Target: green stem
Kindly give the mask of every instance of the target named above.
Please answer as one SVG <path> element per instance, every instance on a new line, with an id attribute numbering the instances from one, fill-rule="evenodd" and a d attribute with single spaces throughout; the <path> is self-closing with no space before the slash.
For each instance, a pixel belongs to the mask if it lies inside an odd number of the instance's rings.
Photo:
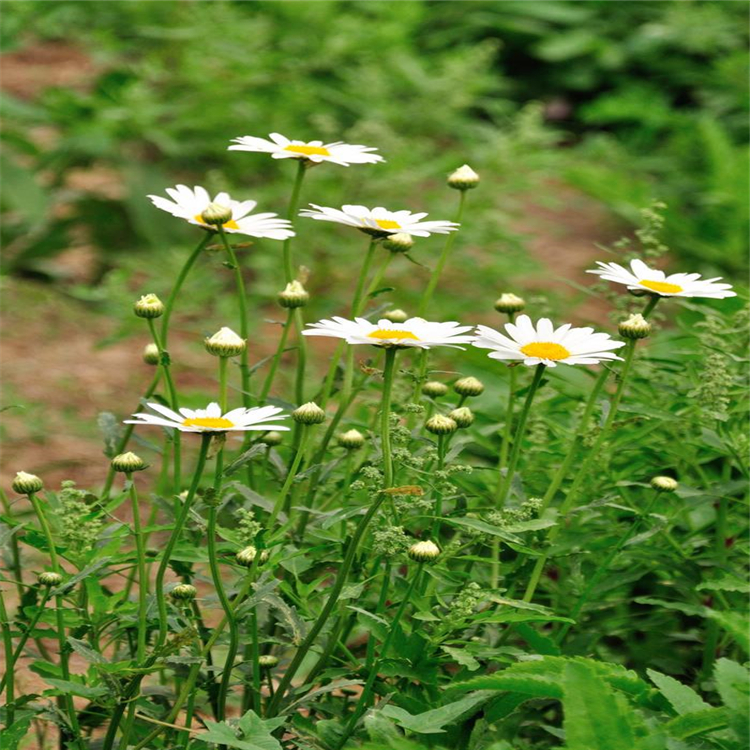
<path id="1" fill-rule="evenodd" d="M 15 696 L 14 689 L 15 685 L 14 678 L 14 674 L 16 659 L 16 655 L 13 650 L 13 646 L 11 626 L 7 611 L 5 606 L 4 593 L 0 590 L 0 629 L 2 629 L 3 642 L 5 658 L 5 672 L 0 685 L 0 694 L 2 691 L 3 685 L 7 685 L 6 702 L 6 719 L 5 724 L 8 731 L 14 723 L 14 704 Z"/>
<path id="2" fill-rule="evenodd" d="M 218 365 L 219 371 L 219 404 L 223 415 L 228 410 L 227 400 L 227 372 L 228 358 L 224 357 L 219 357 L 219 361 Z"/>
<path id="3" fill-rule="evenodd" d="M 138 664 L 142 664 L 145 657 L 146 645 L 147 613 L 147 602 L 149 582 L 146 567 L 146 555 L 145 542 L 142 529 L 137 491 L 132 474 L 128 473 L 126 477 L 129 484 L 129 492 L 133 517 L 133 530 L 136 546 L 138 578 L 138 627 L 136 659 Z"/>
<path id="4" fill-rule="evenodd" d="M 512 365 L 509 369 L 509 390 L 506 411 L 505 423 L 502 438 L 500 457 L 500 467 L 505 467 L 507 463 L 512 433 L 512 427 L 515 407 L 516 387 L 518 368 Z M 515 323 L 516 312 L 510 312 L 508 316 L 509 323 Z"/>
<path id="5" fill-rule="evenodd" d="M 260 405 L 264 404 L 269 393 L 286 346 L 290 329 L 294 318 L 294 309 L 289 309 L 287 313 L 287 319 L 282 328 L 282 333 L 269 370 L 261 390 L 258 402 Z"/>
<path id="6" fill-rule="evenodd" d="M 386 256 L 380 267 L 376 273 L 367 289 L 365 296 L 365 300 L 370 298 L 371 295 L 380 288 L 384 276 L 395 254 L 395 253 L 389 251 Z"/>
<path id="7" fill-rule="evenodd" d="M 357 283 L 351 307 L 351 313 L 352 317 L 356 317 L 360 315 L 367 299 L 364 295 L 365 284 L 372 264 L 378 240 L 375 238 L 371 238 L 365 258 Z"/>
<path id="8" fill-rule="evenodd" d="M 308 426 L 303 426 L 300 443 L 297 449 L 291 466 L 288 472 L 284 483 L 266 525 L 267 529 L 272 529 L 283 507 L 297 473 L 305 452 L 305 448 L 310 431 Z"/>
<path id="9" fill-rule="evenodd" d="M 440 529 L 441 525 L 442 507 L 442 501 L 443 499 L 442 492 L 437 491 L 436 496 L 434 510 L 435 516 L 431 533 L 431 538 L 437 542 L 439 542 Z M 441 472 L 444 470 L 446 447 L 449 441 L 447 435 L 440 434 L 438 437 L 438 454 L 437 471 Z"/>
<path id="10" fill-rule="evenodd" d="M 287 219 L 294 225 L 299 206 L 300 193 L 306 170 L 305 160 L 299 160 L 288 208 Z M 294 280 L 295 276 L 293 263 L 291 253 L 291 247 L 292 237 L 288 237 L 283 244 L 283 262 L 286 282 L 289 283 Z"/>
<path id="11" fill-rule="evenodd" d="M 306 338 L 303 334 L 304 328 L 303 308 L 296 308 L 293 315 L 297 338 L 297 363 L 295 377 L 295 398 L 298 406 L 306 402 L 304 393 L 305 375 L 307 356 L 307 343 Z"/>
<path id="12" fill-rule="evenodd" d="M 427 287 L 422 297 L 419 308 L 419 316 L 424 317 L 435 290 L 452 249 L 458 231 L 452 231 L 448 235 L 442 252 L 428 283 Z M 457 212 L 455 222 L 460 223 L 463 215 L 466 199 L 467 191 L 463 189 L 460 193 L 459 206 Z"/>
<path id="13" fill-rule="evenodd" d="M 383 377 L 383 386 L 381 406 L 381 448 L 383 459 L 384 488 L 387 489 L 393 486 L 393 466 L 390 436 L 390 420 L 391 402 L 395 365 L 395 359 L 397 351 L 397 347 L 386 347 L 385 352 L 385 361 Z"/>

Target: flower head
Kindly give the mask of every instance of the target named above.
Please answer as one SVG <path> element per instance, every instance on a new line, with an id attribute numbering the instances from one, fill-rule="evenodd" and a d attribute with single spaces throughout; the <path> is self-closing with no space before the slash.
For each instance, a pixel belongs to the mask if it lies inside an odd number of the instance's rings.
<path id="1" fill-rule="evenodd" d="M 448 392 L 448 386 L 442 382 L 436 381 L 427 381 L 422 387 L 422 393 L 431 398 L 438 398 L 447 394 Z"/>
<path id="2" fill-rule="evenodd" d="M 247 431 L 251 430 L 264 431 L 271 429 L 278 431 L 286 431 L 290 428 L 274 423 L 287 417 L 279 407 L 269 406 L 246 409 L 241 407 L 223 414 L 218 403 L 210 403 L 206 409 L 193 410 L 184 408 L 175 411 L 161 404 L 151 402 L 146 405 L 157 414 L 139 413 L 133 415 L 134 419 L 124 421 L 129 424 L 140 424 L 162 426 L 176 429 L 183 432 L 202 433 L 207 432 Z"/>
<path id="3" fill-rule="evenodd" d="M 191 602 L 197 597 L 197 590 L 192 584 L 178 584 L 171 590 L 169 595 L 173 600 L 178 601 Z"/>
<path id="4" fill-rule="evenodd" d="M 440 414 L 436 414 L 428 419 L 424 427 L 432 434 L 441 435 L 450 434 L 454 432 L 458 429 L 458 425 L 454 419 Z"/>
<path id="5" fill-rule="evenodd" d="M 337 444 L 347 450 L 356 450 L 362 447 L 365 443 L 365 439 L 361 432 L 355 429 L 351 429 L 343 433 L 340 433 L 337 437 Z"/>
<path id="6" fill-rule="evenodd" d="M 460 407 L 451 411 L 448 416 L 456 423 L 459 428 L 466 428 L 472 425 L 475 419 L 473 412 L 467 407 Z"/>
<path id="7" fill-rule="evenodd" d="M 280 292 L 277 296 L 278 301 L 281 306 L 287 309 L 291 309 L 303 307 L 308 303 L 310 296 L 300 281 L 294 280 L 287 284 L 284 290 Z"/>
<path id="8" fill-rule="evenodd" d="M 674 492 L 678 487 L 678 482 L 670 476 L 655 476 L 649 481 L 652 488 L 660 492 Z"/>
<path id="9" fill-rule="evenodd" d="M 458 380 L 453 384 L 453 388 L 456 393 L 461 396 L 472 397 L 476 397 L 480 395 L 484 392 L 484 384 L 478 379 L 472 376 L 467 376 Z"/>
<path id="10" fill-rule="evenodd" d="M 111 462 L 111 466 L 114 471 L 128 474 L 146 469 L 147 467 L 143 460 L 139 456 L 132 452 L 128 452 L 115 456 Z"/>
<path id="11" fill-rule="evenodd" d="M 402 323 L 394 323 L 386 319 L 381 319 L 375 324 L 363 318 L 356 318 L 352 321 L 341 317 L 335 317 L 331 320 L 325 320 L 309 325 L 308 330 L 302 331 L 304 335 L 340 338 L 353 345 L 365 345 L 411 347 L 426 349 L 436 346 L 447 346 L 460 349 L 459 344 L 471 343 L 473 337 L 466 333 L 471 330 L 471 326 L 461 326 L 455 322 L 430 322 L 418 317 L 408 319 Z"/>
<path id="12" fill-rule="evenodd" d="M 451 188 L 463 191 L 474 188 L 480 183 L 480 177 L 468 164 L 464 164 L 453 172 L 448 178 L 447 183 Z"/>
<path id="13" fill-rule="evenodd" d="M 246 340 L 242 338 L 231 329 L 227 327 L 222 327 L 219 331 L 204 340 L 204 345 L 207 352 L 215 356 L 228 358 L 240 355 L 246 348 Z"/>
<path id="14" fill-rule="evenodd" d="M 242 234 L 255 237 L 282 240 L 294 236 L 290 222 L 280 218 L 275 213 L 265 213 L 251 214 L 257 203 L 251 200 L 245 201 L 232 200 L 227 193 L 221 192 L 212 200 L 208 192 L 201 185 L 190 188 L 184 185 L 178 185 L 173 188 L 167 188 L 166 192 L 172 200 L 154 195 L 148 196 L 156 207 L 190 223 L 210 230 L 220 225 L 225 232 Z M 221 215 L 220 209 L 229 209 L 231 218 L 222 225 L 207 222 L 204 213 L 211 207 L 206 215 L 210 218 Z"/>
<path id="15" fill-rule="evenodd" d="M 375 153 L 376 148 L 339 142 L 325 144 L 321 141 L 307 141 L 291 140 L 278 133 L 271 133 L 268 139 L 251 136 L 244 136 L 233 139 L 227 150 L 269 153 L 274 159 L 301 159 L 315 164 L 323 162 L 329 162 L 343 166 L 348 166 L 352 164 L 375 163 L 384 161 L 382 156 Z"/>
<path id="16" fill-rule="evenodd" d="M 525 300 L 522 298 L 512 293 L 503 293 L 494 303 L 495 310 L 499 312 L 508 314 L 522 311 L 525 307 Z"/>
<path id="17" fill-rule="evenodd" d="M 631 290 L 667 297 L 677 296 L 682 297 L 702 297 L 719 299 L 736 296 L 735 292 L 731 290 L 731 285 L 717 282 L 722 278 L 701 279 L 701 275 L 696 273 L 678 273 L 667 275 L 662 270 L 652 269 L 639 259 L 633 259 L 630 264 L 630 271 L 616 263 L 597 262 L 599 269 L 591 269 L 586 272 L 595 274 L 606 280 L 625 285 Z"/>
<path id="18" fill-rule="evenodd" d="M 142 355 L 143 360 L 146 364 L 153 365 L 159 365 L 161 357 L 158 346 L 154 343 L 150 343 L 145 346 Z"/>
<path id="19" fill-rule="evenodd" d="M 650 335 L 652 328 L 651 324 L 640 314 L 634 314 L 623 320 L 618 325 L 618 332 L 622 337 L 635 340 L 645 338 Z"/>
<path id="20" fill-rule="evenodd" d="M 292 413 L 292 418 L 298 423 L 308 425 L 314 425 L 323 423 L 326 418 L 326 412 L 313 402 L 308 402 L 295 409 Z"/>
<path id="21" fill-rule="evenodd" d="M 38 580 L 41 585 L 49 587 L 58 586 L 63 582 L 63 576 L 56 572 L 46 571 L 38 574 Z"/>
<path id="22" fill-rule="evenodd" d="M 22 471 L 18 471 L 13 481 L 12 486 L 13 491 L 19 494 L 25 494 L 27 495 L 39 492 L 43 489 L 43 482 L 38 476 Z"/>
<path id="23" fill-rule="evenodd" d="M 530 366 L 541 364 L 553 367 L 561 362 L 567 364 L 595 364 L 601 361 L 619 359 L 612 351 L 625 345 L 624 342 L 613 340 L 608 334 L 595 332 L 590 327 L 574 328 L 568 323 L 555 329 L 549 319 L 541 318 L 535 326 L 527 315 L 520 315 L 515 323 L 505 323 L 506 336 L 486 326 L 477 326 L 477 336 L 473 343 L 478 348 L 491 349 L 490 358 L 501 360 L 522 360 L 525 365 Z"/>
<path id="24" fill-rule="evenodd" d="M 385 236 L 393 234 L 403 234 L 419 237 L 427 237 L 431 234 L 445 234 L 458 229 L 459 225 L 449 221 L 421 221 L 429 214 L 425 213 L 412 213 L 407 210 L 393 212 L 381 207 L 371 209 L 358 205 L 345 205 L 340 209 L 319 206 L 315 204 L 310 204 L 314 209 L 301 209 L 300 216 L 322 221 L 334 222 L 353 227 L 373 236 Z"/>
<path id="25" fill-rule="evenodd" d="M 141 296 L 139 300 L 134 303 L 134 309 L 135 315 L 142 318 L 151 319 L 160 317 L 165 312 L 165 306 L 156 294 L 148 294 Z"/>
<path id="26" fill-rule="evenodd" d="M 393 309 L 384 313 L 383 317 L 390 321 L 394 323 L 402 323 L 409 319 L 408 314 L 404 311 L 400 309 Z"/>
<path id="27" fill-rule="evenodd" d="M 440 549 L 435 543 L 430 540 L 426 540 L 417 542 L 411 545 L 407 551 L 409 558 L 417 562 L 433 562 L 440 556 Z"/>

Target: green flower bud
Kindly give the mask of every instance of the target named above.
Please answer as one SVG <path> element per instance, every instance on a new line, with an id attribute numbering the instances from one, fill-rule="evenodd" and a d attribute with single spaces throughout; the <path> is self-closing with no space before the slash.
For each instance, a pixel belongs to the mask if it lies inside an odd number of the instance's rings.
<path id="1" fill-rule="evenodd" d="M 453 433 L 458 429 L 458 425 L 452 418 L 437 414 L 427 420 L 425 427 L 430 433 L 438 435 L 444 435 Z"/>
<path id="2" fill-rule="evenodd" d="M 672 493 L 678 488 L 678 482 L 671 477 L 665 476 L 656 476 L 651 479 L 650 484 L 652 488 L 658 491 Z"/>
<path id="3" fill-rule="evenodd" d="M 204 340 L 204 344 L 207 352 L 215 356 L 227 358 L 240 355 L 246 349 L 246 341 L 239 336 L 231 329 L 227 327 L 222 327 L 218 332 Z"/>
<path id="4" fill-rule="evenodd" d="M 459 407 L 449 413 L 449 417 L 456 423 L 459 428 L 466 428 L 472 425 L 475 419 L 473 412 L 467 407 Z"/>
<path id="5" fill-rule="evenodd" d="M 471 376 L 457 380 L 453 386 L 455 392 L 461 396 L 478 397 L 484 390 L 484 384 L 476 378 Z"/>
<path id="6" fill-rule="evenodd" d="M 115 456 L 111 461 L 111 466 L 114 471 L 128 474 L 146 469 L 148 467 L 139 456 L 132 452 L 128 452 Z"/>
<path id="7" fill-rule="evenodd" d="M 222 226 L 233 219 L 232 208 L 211 202 L 201 214 L 201 218 L 207 225 Z"/>
<path id="8" fill-rule="evenodd" d="M 144 362 L 149 365 L 159 365 L 161 359 L 159 349 L 155 343 L 149 343 L 144 348 L 142 356 Z"/>
<path id="9" fill-rule="evenodd" d="M 283 438 L 282 433 L 275 431 L 269 431 L 262 437 L 260 441 L 271 447 L 278 445 L 282 442 Z"/>
<path id="10" fill-rule="evenodd" d="M 427 396 L 433 398 L 438 398 L 447 394 L 449 389 L 447 385 L 438 381 L 427 381 L 422 388 L 422 393 Z"/>
<path id="11" fill-rule="evenodd" d="M 296 422 L 307 425 L 314 425 L 323 423 L 326 418 L 326 412 L 313 402 L 309 402 L 299 407 L 292 412 L 292 417 Z"/>
<path id="12" fill-rule="evenodd" d="M 169 594 L 172 599 L 176 601 L 187 602 L 191 602 L 197 597 L 197 590 L 192 584 L 179 584 L 171 590 Z"/>
<path id="13" fill-rule="evenodd" d="M 340 433 L 337 437 L 337 441 L 338 445 L 348 450 L 355 450 L 361 448 L 365 442 L 364 436 L 357 429 L 352 429 L 346 432 Z"/>
<path id="14" fill-rule="evenodd" d="M 447 183 L 451 188 L 463 191 L 475 188 L 480 183 L 480 177 L 473 169 L 465 164 L 453 172 L 448 178 Z"/>
<path id="15" fill-rule="evenodd" d="M 63 576 L 56 572 L 45 571 L 38 575 L 38 580 L 41 585 L 49 587 L 58 587 L 63 581 Z"/>
<path id="16" fill-rule="evenodd" d="M 396 323 L 401 323 L 405 322 L 409 318 L 408 314 L 404 311 L 400 309 L 395 309 L 385 312 L 383 317 L 391 322 Z"/>
<path id="17" fill-rule="evenodd" d="M 525 309 L 526 304 L 524 299 L 511 293 L 503 293 L 494 303 L 495 310 L 501 313 L 505 313 L 507 314 L 519 312 Z"/>
<path id="18" fill-rule="evenodd" d="M 410 546 L 407 552 L 408 557 L 412 560 L 418 562 L 433 562 L 440 556 L 440 549 L 435 543 L 429 540 L 417 542 Z"/>
<path id="19" fill-rule="evenodd" d="M 308 303 L 310 295 L 299 281 L 295 280 L 287 284 L 284 290 L 280 292 L 277 296 L 278 301 L 281 306 L 288 309 L 303 307 Z"/>
<path id="20" fill-rule="evenodd" d="M 624 338 L 635 340 L 645 338 L 650 335 L 652 328 L 651 324 L 640 314 L 634 314 L 622 321 L 618 325 L 618 330 L 620 335 Z"/>
<path id="21" fill-rule="evenodd" d="M 12 487 L 13 491 L 19 494 L 23 494 L 28 495 L 39 492 L 43 489 L 43 482 L 38 476 L 21 471 L 17 473 L 15 478 L 12 483 Z"/>
<path id="22" fill-rule="evenodd" d="M 256 547 L 251 545 L 237 552 L 235 557 L 237 564 L 248 568 L 252 566 L 258 553 Z M 261 564 L 265 563 L 269 557 L 269 553 L 267 550 L 263 550 L 260 555 L 259 562 Z"/>
<path id="23" fill-rule="evenodd" d="M 263 669 L 271 669 L 278 665 L 279 661 L 278 657 L 272 654 L 266 654 L 258 656 L 258 665 Z"/>
<path id="24" fill-rule="evenodd" d="M 395 233 L 387 236 L 382 243 L 383 248 L 394 253 L 405 253 L 410 251 L 415 243 L 409 234 L 401 233 Z"/>
<path id="25" fill-rule="evenodd" d="M 141 297 L 134 305 L 134 309 L 135 315 L 141 318 L 150 319 L 157 318 L 164 314 L 165 309 L 164 305 L 156 294 L 148 294 Z"/>

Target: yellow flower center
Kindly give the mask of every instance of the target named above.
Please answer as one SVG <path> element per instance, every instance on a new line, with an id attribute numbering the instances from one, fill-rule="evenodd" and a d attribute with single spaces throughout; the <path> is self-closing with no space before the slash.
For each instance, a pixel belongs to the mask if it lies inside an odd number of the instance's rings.
<path id="1" fill-rule="evenodd" d="M 400 229 L 400 225 L 396 221 L 390 220 L 385 220 L 375 219 L 376 224 L 383 230 Z"/>
<path id="2" fill-rule="evenodd" d="M 368 337 L 383 340 L 393 340 L 391 339 L 401 340 L 406 339 L 419 340 L 418 337 L 409 331 L 390 329 L 378 329 L 368 334 Z"/>
<path id="3" fill-rule="evenodd" d="M 231 229 L 238 230 L 239 228 L 238 224 L 232 219 L 227 222 L 223 224 L 223 228 L 227 229 Z M 194 220 L 198 222 L 204 226 L 213 226 L 207 224 L 203 219 L 201 214 L 194 215 Z"/>
<path id="4" fill-rule="evenodd" d="M 643 286 L 653 291 L 660 293 L 664 293 L 675 294 L 683 291 L 682 287 L 678 285 L 660 281 L 643 280 L 639 282 L 641 286 Z"/>
<path id="5" fill-rule="evenodd" d="M 520 351 L 528 357 L 533 357 L 548 360 L 561 360 L 569 357 L 571 353 L 564 347 L 560 344 L 549 342 L 533 342 L 521 347 Z"/>
<path id="6" fill-rule="evenodd" d="M 227 419 L 222 417 L 196 417 L 194 418 L 187 418 L 181 423 L 186 427 L 198 427 L 220 429 L 230 428 L 234 426 L 234 423 Z"/>
<path id="7" fill-rule="evenodd" d="M 330 152 L 327 148 L 318 146 L 302 145 L 287 145 L 284 150 L 294 153 L 301 154 L 307 156 L 311 155 L 330 156 Z"/>

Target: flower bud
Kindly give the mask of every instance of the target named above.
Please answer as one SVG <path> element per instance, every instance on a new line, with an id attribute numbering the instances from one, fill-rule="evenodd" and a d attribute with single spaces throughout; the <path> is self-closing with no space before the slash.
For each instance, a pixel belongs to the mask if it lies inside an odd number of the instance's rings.
<path id="1" fill-rule="evenodd" d="M 231 329 L 227 327 L 222 327 L 219 331 L 210 337 L 205 339 L 204 344 L 207 352 L 215 356 L 227 358 L 237 356 L 245 350 L 246 346 L 246 341 L 239 336 Z"/>
<path id="2" fill-rule="evenodd" d="M 405 322 L 409 318 L 408 314 L 404 311 L 400 309 L 394 309 L 388 311 L 384 313 L 383 317 L 391 322 L 396 323 L 401 323 Z"/>
<path id="3" fill-rule="evenodd" d="M 414 242 L 412 238 L 409 234 L 401 233 L 395 233 L 387 236 L 382 243 L 383 248 L 394 253 L 404 253 L 408 252 L 412 249 Z"/>
<path id="4" fill-rule="evenodd" d="M 678 486 L 678 482 L 671 477 L 665 476 L 656 476 L 651 479 L 650 484 L 652 488 L 660 492 L 674 492 Z"/>
<path id="5" fill-rule="evenodd" d="M 270 447 L 278 445 L 282 442 L 283 438 L 282 433 L 275 431 L 269 431 L 261 438 L 260 442 L 264 443 Z"/>
<path id="6" fill-rule="evenodd" d="M 115 456 L 111 461 L 111 466 L 114 471 L 128 474 L 148 468 L 141 458 L 132 452 L 128 452 Z"/>
<path id="7" fill-rule="evenodd" d="M 256 547 L 251 545 L 239 551 L 235 557 L 237 564 L 248 568 L 252 566 L 258 553 Z M 261 564 L 267 561 L 269 557 L 269 553 L 267 550 L 263 550 L 260 555 L 259 561 Z"/>
<path id="8" fill-rule="evenodd" d="M 410 546 L 407 552 L 409 558 L 417 562 L 433 562 L 440 556 L 440 549 L 435 543 L 429 540 L 417 542 Z"/>
<path id="9" fill-rule="evenodd" d="M 442 382 L 436 381 L 427 381 L 422 388 L 422 393 L 427 396 L 433 398 L 438 398 L 447 394 L 448 392 L 448 386 Z"/>
<path id="10" fill-rule="evenodd" d="M 38 580 L 41 585 L 49 587 L 55 587 L 60 585 L 63 581 L 63 576 L 56 572 L 45 571 L 39 574 Z"/>
<path id="11" fill-rule="evenodd" d="M 323 423 L 326 418 L 326 412 L 313 402 L 309 402 L 299 407 L 292 412 L 292 417 L 296 422 L 307 425 L 314 425 Z"/>
<path id="12" fill-rule="evenodd" d="M 165 309 L 164 305 L 156 294 L 148 294 L 141 297 L 134 305 L 134 309 L 135 315 L 141 318 L 150 319 L 157 318 L 164 314 Z"/>
<path id="13" fill-rule="evenodd" d="M 633 314 L 628 318 L 619 322 L 618 327 L 619 334 L 624 338 L 633 340 L 645 338 L 649 336 L 651 332 L 652 326 L 641 314 Z"/>
<path id="14" fill-rule="evenodd" d="M 232 208 L 211 202 L 201 214 L 202 221 L 210 225 L 221 226 L 232 220 Z"/>
<path id="15" fill-rule="evenodd" d="M 456 380 L 453 386 L 455 392 L 460 395 L 472 397 L 479 396 L 484 390 L 484 384 L 476 378 L 471 376 Z"/>
<path id="16" fill-rule="evenodd" d="M 495 301 L 494 306 L 496 311 L 507 314 L 519 312 L 525 309 L 526 304 L 524 299 L 512 293 L 504 293 Z"/>
<path id="17" fill-rule="evenodd" d="M 278 665 L 279 661 L 278 657 L 272 654 L 265 654 L 258 657 L 258 664 L 260 668 L 267 669 L 271 669 Z"/>
<path id="18" fill-rule="evenodd" d="M 480 179 L 478 175 L 469 165 L 465 164 L 453 172 L 448 178 L 447 183 L 452 188 L 463 191 L 475 188 L 479 183 Z"/>
<path id="19" fill-rule="evenodd" d="M 449 418 L 453 420 L 457 424 L 458 428 L 466 428 L 472 425 L 475 419 L 473 412 L 467 407 L 459 407 L 449 413 Z"/>
<path id="20" fill-rule="evenodd" d="M 309 294 L 300 282 L 295 280 L 287 284 L 284 290 L 280 292 L 277 296 L 278 301 L 281 306 L 288 309 L 303 307 L 309 302 Z"/>
<path id="21" fill-rule="evenodd" d="M 337 437 L 337 441 L 338 445 L 348 450 L 355 450 L 361 448 L 365 442 L 364 436 L 357 429 L 352 429 L 346 432 L 340 433 Z"/>
<path id="22" fill-rule="evenodd" d="M 158 365 L 160 362 L 160 354 L 159 349 L 155 343 L 149 343 L 144 348 L 142 356 L 144 363 L 151 365 Z"/>
<path id="23" fill-rule="evenodd" d="M 453 433 L 458 429 L 458 425 L 452 418 L 437 414 L 427 420 L 425 427 L 430 433 L 438 435 L 444 435 Z"/>
<path id="24" fill-rule="evenodd" d="M 12 483 L 12 488 L 15 493 L 28 495 L 39 492 L 43 489 L 43 482 L 38 476 L 21 471 L 17 473 L 15 478 Z"/>
<path id="25" fill-rule="evenodd" d="M 171 590 L 169 594 L 172 599 L 176 601 L 191 602 L 196 598 L 197 590 L 192 584 L 179 584 Z"/>

